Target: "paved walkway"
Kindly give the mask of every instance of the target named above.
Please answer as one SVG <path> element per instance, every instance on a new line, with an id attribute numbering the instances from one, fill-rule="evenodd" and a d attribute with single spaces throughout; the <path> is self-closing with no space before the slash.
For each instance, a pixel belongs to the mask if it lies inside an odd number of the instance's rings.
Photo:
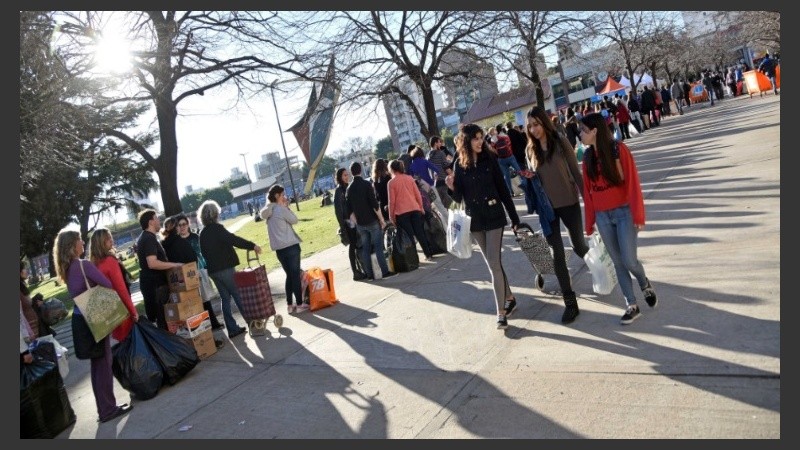
<path id="1" fill-rule="evenodd" d="M 643 305 L 643 316 L 627 327 L 618 324 L 625 305 L 618 288 L 605 297 L 591 292 L 591 275 L 575 256 L 569 262 L 582 313 L 572 325 L 561 325 L 562 304 L 554 277 L 546 276 L 545 293 L 535 289 L 531 267 L 509 233 L 504 236 L 503 261 L 519 306 L 505 331 L 496 329 L 489 274 L 479 252 L 464 261 L 445 254 L 409 273 L 371 283 L 352 282 L 345 246 L 337 246 L 304 260 L 303 267 L 318 265 L 334 269 L 339 305 L 286 318 L 281 298 L 275 302 L 286 323 L 261 337 L 239 336 L 173 386 L 164 386 L 153 400 L 133 401 L 134 411 L 121 419 L 98 425 L 88 374 L 89 362 L 72 359 L 66 386 L 79 420 L 59 438 L 225 439 L 392 438 L 725 438 L 781 438 L 780 139 L 780 97 L 724 99 L 713 107 L 699 105 L 630 141 L 646 194 L 647 226 L 639 238 L 641 259 L 660 298 L 656 310 Z M 281 270 L 268 274 L 274 293 L 284 292 Z M 525 222 L 537 225 L 536 216 L 525 216 L 522 198 L 514 200 Z M 118 401 L 129 401 L 129 393 L 115 385 Z"/>

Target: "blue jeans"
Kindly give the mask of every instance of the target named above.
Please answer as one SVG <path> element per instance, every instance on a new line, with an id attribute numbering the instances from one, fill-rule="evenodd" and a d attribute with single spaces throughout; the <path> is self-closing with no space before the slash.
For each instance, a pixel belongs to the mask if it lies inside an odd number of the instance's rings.
<path id="1" fill-rule="evenodd" d="M 636 301 L 631 278 L 631 274 L 636 278 L 641 290 L 648 286 L 645 271 L 637 255 L 637 245 L 638 234 L 635 228 L 629 206 L 625 205 L 611 210 L 596 212 L 596 226 L 614 264 L 615 270 L 621 290 L 628 306 L 635 305 Z"/>
<path id="2" fill-rule="evenodd" d="M 511 182 L 511 178 L 509 174 L 509 168 L 513 167 L 517 174 L 520 170 L 520 167 L 515 157 L 513 155 L 505 158 L 499 158 L 497 160 L 504 178 L 505 182 L 510 194 L 513 196 L 514 192 L 512 188 Z"/>
<path id="3" fill-rule="evenodd" d="M 230 303 L 232 297 L 240 314 L 243 310 L 239 292 L 234 280 L 234 268 L 228 268 L 209 274 L 210 278 L 214 281 L 221 298 L 222 309 L 225 325 L 229 334 L 240 328 L 232 314 Z"/>
<path id="4" fill-rule="evenodd" d="M 383 241 L 383 232 L 378 221 L 366 226 L 356 224 L 356 228 L 360 237 L 361 247 L 360 251 L 364 269 L 368 277 L 374 278 L 374 268 L 372 267 L 370 254 L 374 251 L 383 276 L 385 276 L 389 271 L 384 252 L 385 249 Z"/>
<path id="5" fill-rule="evenodd" d="M 288 306 L 292 304 L 292 296 L 293 294 L 297 305 L 301 305 L 303 302 L 301 283 L 302 270 L 301 269 L 301 249 L 299 243 L 276 251 L 277 257 L 286 275 L 285 289 Z"/>

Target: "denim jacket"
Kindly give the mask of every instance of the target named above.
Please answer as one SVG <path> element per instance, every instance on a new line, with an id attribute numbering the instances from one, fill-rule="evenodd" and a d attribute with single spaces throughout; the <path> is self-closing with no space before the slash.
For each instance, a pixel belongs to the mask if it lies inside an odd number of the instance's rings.
<path id="1" fill-rule="evenodd" d="M 523 181 L 522 188 L 525 192 L 525 199 L 527 207 L 527 212 L 530 214 L 534 212 L 538 214 L 543 234 L 548 237 L 553 231 L 550 224 L 556 219 L 554 211 L 550 202 L 542 186 L 538 176 L 534 176 L 530 178 L 522 177 Z"/>

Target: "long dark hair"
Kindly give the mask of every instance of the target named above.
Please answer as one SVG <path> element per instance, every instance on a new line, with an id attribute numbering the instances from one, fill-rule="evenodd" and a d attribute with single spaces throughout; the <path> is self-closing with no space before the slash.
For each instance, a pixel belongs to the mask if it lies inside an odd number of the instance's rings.
<path id="1" fill-rule="evenodd" d="M 536 160 L 536 166 L 544 164 L 545 160 L 549 162 L 557 151 L 561 150 L 561 143 L 560 136 L 553 122 L 542 107 L 538 106 L 534 106 L 527 112 L 527 117 L 538 119 L 544 129 L 545 134 L 544 139 L 549 150 L 546 155 L 541 149 L 541 143 L 535 138 L 526 123 L 525 129 L 528 140 L 526 154 L 529 160 Z"/>
<path id="2" fill-rule="evenodd" d="M 338 168 L 336 172 L 336 177 L 335 175 L 337 186 L 342 186 L 346 187 L 347 183 L 344 182 L 343 178 L 343 174 L 345 173 L 347 169 L 345 168 Z"/>
<path id="3" fill-rule="evenodd" d="M 20 289 L 21 293 L 25 295 L 29 295 L 30 293 L 29 287 L 27 285 L 27 280 L 21 276 L 21 272 L 25 269 L 26 269 L 26 264 L 22 261 L 20 261 Z"/>
<path id="4" fill-rule="evenodd" d="M 597 180 L 600 173 L 611 185 L 621 185 L 623 181 L 617 167 L 613 152 L 616 143 L 613 138 L 604 118 L 598 113 L 593 113 L 582 117 L 581 121 L 585 127 L 596 130 L 596 138 L 595 145 L 585 152 L 583 164 L 586 167 L 589 178 L 593 181 Z M 598 160 L 599 162 L 599 173 L 598 171 Z"/>
<path id="5" fill-rule="evenodd" d="M 458 155 L 459 164 L 462 168 L 466 169 L 475 163 L 476 157 L 471 147 L 471 140 L 479 134 L 484 134 L 483 128 L 476 124 L 467 124 L 462 126 L 458 134 L 455 139 L 455 143 Z M 484 138 L 482 145 L 482 152 L 494 152 Z"/>

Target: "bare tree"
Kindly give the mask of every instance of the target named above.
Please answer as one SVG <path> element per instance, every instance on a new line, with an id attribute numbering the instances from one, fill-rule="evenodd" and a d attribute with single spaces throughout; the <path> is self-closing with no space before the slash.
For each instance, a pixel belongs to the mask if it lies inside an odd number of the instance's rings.
<path id="1" fill-rule="evenodd" d="M 504 69 L 499 70 L 521 77 L 520 82 L 528 82 L 535 88 L 537 104 L 543 105 L 545 100 L 545 91 L 542 80 L 546 83 L 546 73 L 540 73 L 540 65 L 545 65 L 544 49 L 570 45 L 578 30 L 582 30 L 587 25 L 584 13 L 573 11 L 504 11 L 497 14 L 497 25 L 486 30 L 477 41 L 484 44 L 479 47 L 489 60 L 502 62 Z"/>
<path id="2" fill-rule="evenodd" d="M 601 11 L 596 13 L 591 22 L 591 29 L 589 33 L 597 39 L 600 44 L 615 46 L 618 50 L 632 83 L 632 91 L 636 91 L 640 80 L 633 75 L 653 66 L 654 60 L 664 51 L 656 45 L 655 37 L 675 29 L 676 17 L 674 12 L 648 11 Z"/>
<path id="3" fill-rule="evenodd" d="M 180 103 L 191 97 L 230 87 L 238 94 L 234 105 L 261 91 L 279 74 L 315 79 L 301 68 L 301 62 L 291 48 L 303 44 L 293 39 L 293 31 L 286 16 L 293 13 L 230 11 L 171 11 L 105 12 L 89 11 L 77 13 L 62 13 L 63 23 L 60 30 L 72 39 L 66 45 L 74 49 L 75 62 L 87 57 L 87 50 L 102 39 L 104 27 L 114 20 L 119 21 L 132 47 L 132 70 L 121 76 L 129 83 L 126 91 L 108 97 L 108 104 L 146 102 L 155 106 L 156 122 L 159 134 L 159 153 L 153 153 L 127 130 L 108 127 L 103 129 L 106 134 L 120 140 L 137 151 L 158 176 L 165 213 L 174 214 L 182 210 L 177 187 L 177 143 L 176 124 Z"/>
<path id="4" fill-rule="evenodd" d="M 472 34 L 493 25 L 495 19 L 494 15 L 476 11 L 384 11 L 356 12 L 341 11 L 314 14 L 307 21 L 315 26 L 299 26 L 308 32 L 309 39 L 315 41 L 325 55 L 336 54 L 338 75 L 342 80 L 341 104 L 355 109 L 377 104 L 376 100 L 394 94 L 406 102 L 420 126 L 420 133 L 427 138 L 439 134 L 434 103 L 433 84 L 441 81 L 469 75 L 469 67 L 445 73 L 441 71 L 443 58 L 449 53 L 470 47 Z M 407 80 L 416 92 L 410 92 L 404 89 Z M 421 101 L 419 108 L 415 99 L 418 95 Z M 332 34 L 338 38 L 329 39 Z"/>
<path id="5" fill-rule="evenodd" d="M 734 20 L 741 25 L 742 31 L 742 37 L 744 41 L 749 43 L 753 46 L 759 46 L 773 49 L 771 50 L 780 52 L 780 11 L 737 11 Z"/>

